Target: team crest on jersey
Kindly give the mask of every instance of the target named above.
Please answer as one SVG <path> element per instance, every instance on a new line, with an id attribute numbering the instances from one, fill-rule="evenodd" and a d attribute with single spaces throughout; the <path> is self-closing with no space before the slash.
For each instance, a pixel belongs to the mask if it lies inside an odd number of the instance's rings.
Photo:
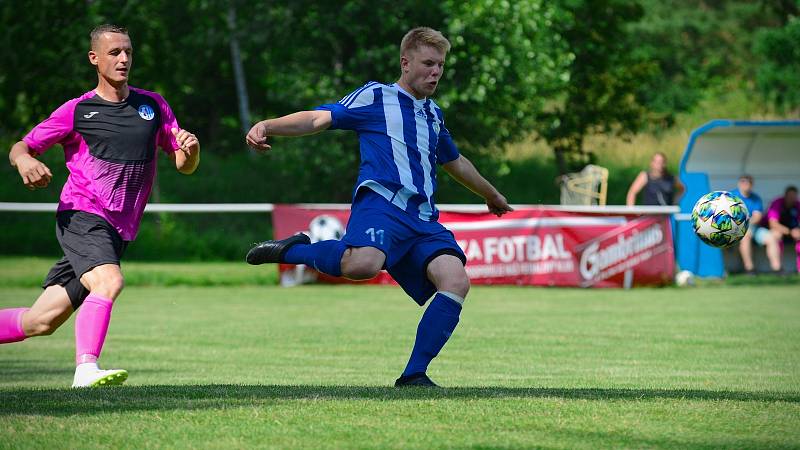
<path id="1" fill-rule="evenodd" d="M 155 113 L 153 109 L 153 108 L 148 105 L 142 105 L 138 108 L 138 112 L 141 118 L 145 120 L 151 120 L 155 117 Z"/>
<path id="2" fill-rule="evenodd" d="M 432 125 L 434 130 L 437 135 L 440 133 L 440 125 L 438 121 L 434 121 Z"/>

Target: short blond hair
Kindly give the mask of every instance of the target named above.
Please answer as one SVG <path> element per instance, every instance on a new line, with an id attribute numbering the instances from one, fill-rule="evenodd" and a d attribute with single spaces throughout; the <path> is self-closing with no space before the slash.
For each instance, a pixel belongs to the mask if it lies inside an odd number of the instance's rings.
<path id="1" fill-rule="evenodd" d="M 441 32 L 428 27 L 417 27 L 406 33 L 401 42 L 400 49 L 401 56 L 408 55 L 408 52 L 415 50 L 422 46 L 430 46 L 445 53 L 449 51 L 451 47 L 450 42 L 445 38 Z"/>

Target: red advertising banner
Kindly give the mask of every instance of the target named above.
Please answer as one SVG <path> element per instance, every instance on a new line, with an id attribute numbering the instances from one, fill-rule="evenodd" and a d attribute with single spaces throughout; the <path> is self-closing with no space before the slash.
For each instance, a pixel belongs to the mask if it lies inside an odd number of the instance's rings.
<path id="1" fill-rule="evenodd" d="M 668 284 L 672 282 L 674 267 L 673 243 L 669 216 L 665 214 L 639 215 L 573 212 L 544 207 L 518 209 L 499 218 L 488 213 L 440 212 L 440 222 L 453 232 L 468 261 L 466 269 L 473 284 L 508 284 L 549 286 L 621 287 Z M 349 213 L 347 209 L 308 208 L 291 205 L 276 205 L 273 214 L 275 238 L 281 239 L 302 231 L 310 235 L 312 242 L 328 239 L 337 239 L 343 236 Z M 326 276 L 304 266 L 280 265 L 281 283 L 288 285 L 313 281 L 340 282 L 345 281 Z M 392 283 L 390 276 L 384 272 L 370 283 Z"/>

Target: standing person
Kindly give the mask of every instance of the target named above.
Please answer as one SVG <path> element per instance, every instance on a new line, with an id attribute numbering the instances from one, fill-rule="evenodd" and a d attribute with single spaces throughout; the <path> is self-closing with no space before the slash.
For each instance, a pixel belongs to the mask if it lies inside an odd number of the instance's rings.
<path id="1" fill-rule="evenodd" d="M 360 172 L 354 191 L 350 217 L 344 239 L 323 241 L 312 244 L 307 236 L 301 234 L 279 241 L 266 241 L 251 249 L 247 256 L 249 264 L 278 263 L 305 264 L 327 274 L 357 280 L 373 278 L 384 267 L 411 298 L 421 306 L 433 297 L 417 328 L 416 340 L 407 366 L 394 385 L 436 386 L 426 374 L 429 363 L 440 352 L 458 323 L 461 310 L 470 285 L 464 266 L 466 258 L 451 233 L 437 221 L 439 213 L 432 198 L 436 189 L 436 164 L 440 165 L 453 177 L 485 200 L 490 211 L 499 217 L 512 209 L 503 195 L 481 176 L 469 160 L 459 153 L 445 125 L 443 112 L 430 97 L 435 91 L 441 78 L 450 42 L 438 31 L 424 27 L 411 29 L 403 38 L 400 47 L 400 79 L 390 85 L 371 81 L 335 103 L 257 123 L 247 135 L 247 143 L 256 150 L 270 150 L 269 136 L 300 136 L 320 132 L 329 128 L 355 130 L 359 135 L 361 158 Z"/>
<path id="2" fill-rule="evenodd" d="M 132 44 L 126 29 L 112 25 L 101 25 L 91 32 L 91 49 L 88 54 L 90 63 L 95 66 L 98 78 L 96 88 L 63 104 L 10 149 L 9 159 L 29 189 L 45 188 L 53 177 L 48 167 L 35 157 L 56 144 L 63 145 L 69 176 L 62 190 L 56 218 L 56 236 L 65 255 L 51 269 L 43 284 L 44 291 L 30 308 L 0 309 L 0 343 L 16 342 L 30 337 L 52 334 L 75 310 L 76 369 L 72 386 L 81 387 L 121 384 L 129 376 L 125 370 L 100 370 L 97 364 L 107 332 L 113 304 L 124 287 L 120 261 L 127 244 L 135 238 L 156 171 L 157 147 L 161 147 L 174 162 L 178 171 L 188 175 L 195 171 L 199 162 L 199 142 L 193 134 L 180 128 L 168 104 L 159 94 L 128 86 L 128 80 L 132 62 Z"/>
<path id="3" fill-rule="evenodd" d="M 795 246 L 797 270 L 800 272 L 800 201 L 798 201 L 798 191 L 797 187 L 791 185 L 786 188 L 784 196 L 776 199 L 772 202 L 767 212 L 765 225 L 769 227 L 770 231 L 779 244 L 781 251 L 785 242 L 790 242 L 794 241 Z"/>
<path id="4" fill-rule="evenodd" d="M 753 240 L 760 245 L 766 246 L 766 251 L 772 271 L 776 272 L 780 271 L 780 250 L 778 242 L 770 233 L 769 229 L 759 225 L 764 217 L 763 201 L 759 195 L 753 191 L 753 177 L 745 174 L 739 177 L 737 188 L 730 192 L 742 199 L 750 214 L 750 226 L 738 246 L 745 270 L 747 274 L 756 274 L 753 261 L 752 244 Z"/>
<path id="5" fill-rule="evenodd" d="M 652 157 L 650 163 L 649 170 L 640 172 L 631 185 L 627 194 L 626 201 L 626 206 L 634 206 L 639 193 L 643 191 L 643 205 L 664 206 L 674 205 L 680 198 L 685 190 L 681 182 L 670 173 L 667 167 L 667 161 L 665 153 L 657 152 Z"/>

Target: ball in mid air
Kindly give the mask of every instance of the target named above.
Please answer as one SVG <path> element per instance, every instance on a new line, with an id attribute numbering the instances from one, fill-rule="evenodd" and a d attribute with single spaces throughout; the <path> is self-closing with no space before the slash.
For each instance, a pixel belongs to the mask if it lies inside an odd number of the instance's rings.
<path id="1" fill-rule="evenodd" d="M 702 241 L 711 246 L 719 248 L 727 248 L 739 242 L 748 230 L 750 214 L 742 199 L 726 191 L 715 191 L 705 195 L 698 200 L 693 209 L 691 218 L 694 232 Z"/>

